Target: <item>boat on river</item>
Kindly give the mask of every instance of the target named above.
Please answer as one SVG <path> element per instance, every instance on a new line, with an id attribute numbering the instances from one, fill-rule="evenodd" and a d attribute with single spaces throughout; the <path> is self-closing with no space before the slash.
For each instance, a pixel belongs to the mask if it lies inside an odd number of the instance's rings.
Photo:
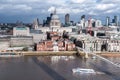
<path id="1" fill-rule="evenodd" d="M 80 68 L 79 67 L 77 68 L 73 68 L 72 71 L 74 74 L 105 74 L 102 72 L 96 71 L 93 69 Z"/>
<path id="2" fill-rule="evenodd" d="M 89 69 L 81 68 L 73 68 L 72 71 L 74 73 L 83 73 L 81 74 L 86 73 L 96 73 L 93 69 Z"/>

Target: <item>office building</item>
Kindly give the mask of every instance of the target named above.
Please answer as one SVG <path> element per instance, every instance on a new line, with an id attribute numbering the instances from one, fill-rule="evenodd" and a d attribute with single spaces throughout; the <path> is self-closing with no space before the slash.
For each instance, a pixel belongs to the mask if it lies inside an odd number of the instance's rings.
<path id="1" fill-rule="evenodd" d="M 114 16 L 114 20 L 115 26 L 118 26 L 118 16 Z"/>
<path id="2" fill-rule="evenodd" d="M 102 27 L 102 21 L 100 20 L 96 20 L 95 23 L 95 27 Z"/>
<path id="3" fill-rule="evenodd" d="M 83 29 L 85 26 L 85 15 L 82 15 L 81 17 L 81 21 L 80 22 Z"/>
<path id="4" fill-rule="evenodd" d="M 71 15 L 67 14 L 65 16 L 65 23 L 67 26 L 70 22 L 70 16 Z"/>
<path id="5" fill-rule="evenodd" d="M 106 19 L 106 26 L 108 27 L 110 24 L 110 17 L 107 16 Z"/>

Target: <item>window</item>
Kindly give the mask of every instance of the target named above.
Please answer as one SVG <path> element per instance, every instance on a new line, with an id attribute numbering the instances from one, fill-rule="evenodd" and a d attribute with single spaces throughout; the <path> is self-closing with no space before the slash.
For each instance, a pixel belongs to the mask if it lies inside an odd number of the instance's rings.
<path id="1" fill-rule="evenodd" d="M 58 24 L 58 22 L 55 22 L 56 27 Z"/>

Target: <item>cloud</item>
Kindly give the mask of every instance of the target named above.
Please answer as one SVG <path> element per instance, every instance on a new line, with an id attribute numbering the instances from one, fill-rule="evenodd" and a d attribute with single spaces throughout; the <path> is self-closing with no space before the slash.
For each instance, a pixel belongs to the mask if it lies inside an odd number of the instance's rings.
<path id="1" fill-rule="evenodd" d="M 32 10 L 32 7 L 25 5 L 15 5 L 14 4 L 13 9 L 15 9 L 18 10 L 16 9 L 27 11 L 25 10 L 29 11 L 27 10 Z"/>
<path id="2" fill-rule="evenodd" d="M 70 2 L 77 3 L 83 3 L 87 0 L 73 0 Z"/>
<path id="3" fill-rule="evenodd" d="M 14 14 L 16 15 L 16 13 L 21 14 L 26 13 L 24 12 L 28 12 L 32 10 L 32 7 L 24 4 L 15 4 L 17 5 L 9 4 L 0 4 L 0 13 L 1 13 L 5 14 L 3 13 L 7 14 L 9 11 L 9 14 L 15 15 Z"/>
<path id="4" fill-rule="evenodd" d="M 108 10 L 104 12 L 106 13 L 110 13 L 114 12 L 113 8 L 112 10 Z"/>
<path id="5" fill-rule="evenodd" d="M 111 4 L 119 4 L 120 2 L 120 0 L 101 0 L 101 3 L 109 4 L 113 3 Z"/>
<path id="6" fill-rule="evenodd" d="M 120 14 L 120 7 L 119 3 L 120 5 L 120 0 L 0 0 L 0 14 L 4 14 L 8 15 L 12 14 L 13 15 L 25 15 L 23 14 L 35 16 L 37 15 L 42 16 L 39 14 L 48 14 L 52 12 L 53 12 L 54 8 L 56 8 L 58 14 L 62 14 L 64 17 L 64 14 L 69 13 L 75 15 L 73 16 L 78 15 L 84 14 L 92 15 L 96 15 L 100 16 L 98 15 L 116 14 L 114 13 Z M 9 14 L 7 13 L 8 11 L 9 13 Z"/>
<path id="7" fill-rule="evenodd" d="M 1 0 L 0 2 L 3 3 L 29 3 L 38 2 L 42 2 L 42 0 L 18 0 L 20 1 L 16 0 Z"/>
<path id="8" fill-rule="evenodd" d="M 49 10 L 47 11 L 52 13 L 56 8 L 52 6 L 48 9 Z"/>
<path id="9" fill-rule="evenodd" d="M 83 0 L 19 0 L 21 1 L 15 0 L 1 0 L 0 3 L 1 3 L 0 8 L 0 10 L 3 10 L 4 8 L 4 11 L 9 9 L 10 10 L 15 10 L 19 12 L 22 11 L 30 11 L 34 13 L 43 13 L 52 12 L 50 11 L 54 8 L 52 7 L 56 7 L 57 10 L 59 14 L 71 13 L 75 14 L 86 13 L 84 14 L 96 13 L 97 16 L 97 12 L 102 11 L 101 14 L 105 12 L 104 11 L 112 13 L 115 10 L 111 11 L 110 10 L 117 7 L 120 7 L 119 5 L 120 1 L 118 0 L 111 0 L 113 1 L 107 0 L 87 0 L 89 1 Z"/>
<path id="10" fill-rule="evenodd" d="M 57 13 L 60 14 L 65 14 L 70 13 L 73 14 L 71 13 L 76 14 L 82 12 L 83 12 L 85 11 L 77 8 L 71 8 L 59 7 L 55 7 L 51 6 L 48 10 L 48 12 L 52 13 L 56 8 Z"/>
<path id="11" fill-rule="evenodd" d="M 105 10 L 115 7 L 115 5 L 113 4 L 98 4 L 96 7 L 96 9 L 101 10 Z"/>
<path id="12" fill-rule="evenodd" d="M 72 11 L 68 8 L 58 7 L 51 6 L 48 10 L 48 12 L 53 13 L 56 8 L 57 13 L 60 14 L 70 13 Z"/>
<path id="13" fill-rule="evenodd" d="M 93 12 L 95 11 L 91 11 L 87 14 L 92 15 L 97 15 L 99 13 Z"/>

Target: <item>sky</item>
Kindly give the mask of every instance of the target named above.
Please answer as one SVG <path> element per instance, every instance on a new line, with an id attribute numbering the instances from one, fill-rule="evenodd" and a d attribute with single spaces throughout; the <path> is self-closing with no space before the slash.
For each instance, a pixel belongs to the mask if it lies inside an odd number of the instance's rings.
<path id="1" fill-rule="evenodd" d="M 111 18 L 115 15 L 118 15 L 119 17 L 120 11 L 120 0 L 0 0 L 0 23 L 3 22 L 16 22 L 17 20 L 22 21 L 27 23 L 31 23 L 35 18 L 39 18 L 39 19 L 42 24 L 43 19 L 46 19 L 47 15 L 48 17 L 50 13 L 53 12 L 54 8 L 56 8 L 57 12 L 57 13 L 62 21 L 64 21 L 64 15 L 67 13 L 71 14 L 70 15 L 70 19 L 74 21 L 79 22 L 80 20 L 80 16 L 84 14 L 89 17 L 90 16 L 94 18 L 102 19 L 104 20 L 106 16 L 110 16 Z"/>

